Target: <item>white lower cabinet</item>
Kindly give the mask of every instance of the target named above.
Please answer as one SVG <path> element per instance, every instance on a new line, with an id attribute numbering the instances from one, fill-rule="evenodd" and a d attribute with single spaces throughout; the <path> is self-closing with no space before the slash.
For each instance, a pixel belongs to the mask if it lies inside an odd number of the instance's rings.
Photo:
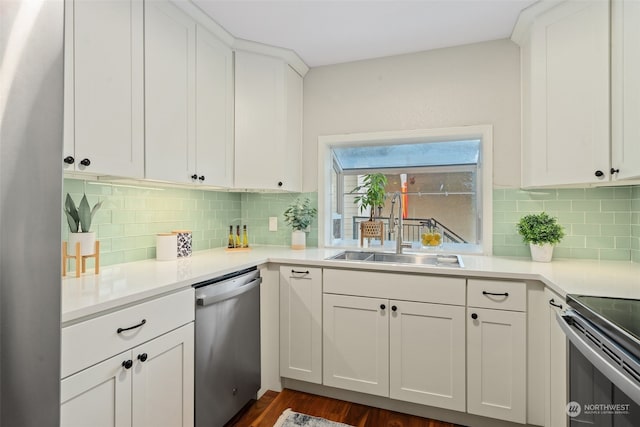
<path id="1" fill-rule="evenodd" d="M 548 427 L 567 427 L 567 418 L 566 406 L 568 402 L 567 371 L 567 340 L 566 336 L 560 327 L 556 319 L 556 314 L 567 307 L 564 299 L 553 292 L 546 288 L 544 292 L 545 299 L 548 303 L 548 337 L 546 341 L 545 358 L 545 373 L 546 397 L 545 404 L 546 421 L 545 425 Z"/>
<path id="2" fill-rule="evenodd" d="M 280 376 L 320 384 L 322 381 L 322 269 L 296 266 L 280 266 Z"/>
<path id="3" fill-rule="evenodd" d="M 522 312 L 475 308 L 469 306 L 467 321 L 467 412 L 478 415 L 520 423 L 526 423 L 526 314 Z"/>
<path id="4" fill-rule="evenodd" d="M 123 427 L 132 425 L 131 409 L 131 372 L 124 369 L 122 363 L 132 357 L 130 351 L 118 355 L 71 376 L 61 381 L 61 426 L 68 427 L 83 427 L 87 426 L 100 427 Z"/>
<path id="5" fill-rule="evenodd" d="M 152 426 L 181 427 L 193 426 L 193 383 L 194 355 L 193 322 L 180 328 L 66 378 L 61 383 L 61 426 L 66 427 L 104 426 L 123 427 L 127 426 L 138 427 Z"/>
<path id="6" fill-rule="evenodd" d="M 465 308 L 461 306 L 421 303 L 402 301 L 390 301 L 391 315 L 389 321 L 389 341 L 390 383 L 389 396 L 395 399 L 460 411 L 465 411 Z"/>
<path id="7" fill-rule="evenodd" d="M 389 332 L 387 299 L 370 298 L 328 294 L 323 295 L 323 328 L 324 332 L 323 359 L 323 384 L 326 385 L 375 395 L 388 396 L 389 392 Z"/>
<path id="8" fill-rule="evenodd" d="M 369 284 L 370 296 L 356 296 L 325 293 L 323 299 L 323 385 L 331 386 L 411 402 L 460 411 L 465 411 L 465 331 L 464 280 L 448 282 L 449 278 L 407 276 L 405 281 L 399 281 L 396 274 L 381 274 L 368 272 L 340 274 L 334 270 L 324 271 L 325 290 L 336 288 L 342 280 L 349 281 L 352 292 L 360 284 Z M 458 297 L 461 305 L 454 305 L 393 299 L 393 295 L 405 295 L 417 282 L 422 282 L 419 292 L 423 298 L 432 298 L 436 301 Z M 451 286 L 444 295 L 438 291 L 443 280 Z M 394 283 L 393 287 L 376 286 L 376 283 Z"/>
<path id="9" fill-rule="evenodd" d="M 64 427 L 149 427 L 193 427 L 194 417 L 194 290 L 189 288 L 62 328 L 61 341 L 61 416 L 60 425 Z"/>

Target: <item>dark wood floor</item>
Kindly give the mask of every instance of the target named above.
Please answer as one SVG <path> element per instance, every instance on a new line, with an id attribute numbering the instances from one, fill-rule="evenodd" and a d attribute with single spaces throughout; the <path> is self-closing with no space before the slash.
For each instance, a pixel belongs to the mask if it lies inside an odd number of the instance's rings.
<path id="1" fill-rule="evenodd" d="M 259 400 L 247 406 L 238 416 L 228 423 L 225 427 L 272 427 L 284 410 L 290 408 L 294 411 L 335 421 L 359 427 L 460 427 L 453 424 L 432 420 L 371 407 L 296 391 L 285 389 L 280 393 L 269 391 Z"/>

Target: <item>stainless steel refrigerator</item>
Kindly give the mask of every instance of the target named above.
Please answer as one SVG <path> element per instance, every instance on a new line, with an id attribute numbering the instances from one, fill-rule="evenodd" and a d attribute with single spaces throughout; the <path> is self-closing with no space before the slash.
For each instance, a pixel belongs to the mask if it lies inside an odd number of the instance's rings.
<path id="1" fill-rule="evenodd" d="M 63 0 L 0 0 L 0 425 L 4 427 L 54 426 L 59 425 L 61 249 L 63 110 Z"/>

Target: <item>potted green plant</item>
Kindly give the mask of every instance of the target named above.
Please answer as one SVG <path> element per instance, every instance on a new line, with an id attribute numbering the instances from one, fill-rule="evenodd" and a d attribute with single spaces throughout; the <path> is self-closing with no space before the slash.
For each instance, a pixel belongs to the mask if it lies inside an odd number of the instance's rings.
<path id="1" fill-rule="evenodd" d="M 310 225 L 313 219 L 317 214 L 317 209 L 311 206 L 311 202 L 309 198 L 299 198 L 292 202 L 284 213 L 284 220 L 292 229 L 292 249 L 304 249 L 306 246 L 306 235 L 305 231 Z"/>
<path id="2" fill-rule="evenodd" d="M 69 236 L 69 243 L 67 249 L 67 255 L 75 255 L 76 242 L 80 242 L 81 254 L 83 256 L 94 254 L 95 242 L 96 233 L 90 231 L 92 220 L 95 214 L 101 206 L 103 202 L 98 202 L 91 209 L 85 193 L 82 198 L 80 203 L 77 208 L 70 194 L 67 194 L 63 210 L 66 216 L 70 231 Z"/>
<path id="3" fill-rule="evenodd" d="M 560 242 L 564 235 L 564 228 L 557 222 L 557 218 L 549 216 L 546 212 L 541 212 L 543 213 L 526 215 L 520 219 L 517 225 L 518 232 L 522 237 L 524 242 L 529 244 L 533 261 L 548 262 L 552 259 L 554 245 Z"/>
<path id="4" fill-rule="evenodd" d="M 360 223 L 360 244 L 362 245 L 365 237 L 368 238 L 374 237 L 379 238 L 382 245 L 384 238 L 384 223 L 381 221 L 374 221 L 374 217 L 377 209 L 379 214 L 385 202 L 386 194 L 385 187 L 387 184 L 387 177 L 381 173 L 365 174 L 361 183 L 350 192 L 354 193 L 364 191 L 364 194 L 360 194 L 354 198 L 354 203 L 358 204 L 361 213 L 369 209 L 369 220 Z"/>

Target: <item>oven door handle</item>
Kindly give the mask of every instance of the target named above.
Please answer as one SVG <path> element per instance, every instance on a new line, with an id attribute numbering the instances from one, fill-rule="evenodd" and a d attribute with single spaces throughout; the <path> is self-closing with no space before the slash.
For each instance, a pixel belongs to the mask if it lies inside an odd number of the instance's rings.
<path id="1" fill-rule="evenodd" d="M 640 385 L 634 382 L 625 375 L 602 355 L 597 352 L 588 344 L 586 340 L 576 333 L 566 319 L 577 317 L 569 310 L 562 313 L 556 312 L 556 319 L 564 333 L 574 346 L 590 361 L 593 366 L 603 374 L 617 387 L 629 397 L 640 404 Z M 614 346 L 616 345 L 609 341 L 609 345 Z"/>

